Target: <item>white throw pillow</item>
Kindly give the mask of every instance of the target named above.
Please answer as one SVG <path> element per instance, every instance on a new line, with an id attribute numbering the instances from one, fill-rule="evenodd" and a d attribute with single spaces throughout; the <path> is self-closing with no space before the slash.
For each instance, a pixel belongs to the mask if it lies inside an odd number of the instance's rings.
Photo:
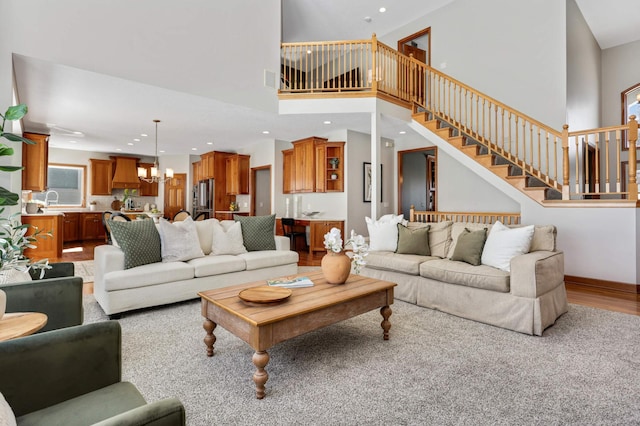
<path id="1" fill-rule="evenodd" d="M 403 215 L 384 215 L 380 220 L 375 221 L 368 217 L 365 217 L 365 221 L 367 225 L 369 237 L 369 249 L 372 251 L 391 251 L 395 252 L 397 248 L 398 232 L 397 227 L 397 223 L 402 223 L 404 219 Z"/>
<path id="2" fill-rule="evenodd" d="M 223 225 L 219 223 L 215 223 L 213 226 L 213 242 L 211 251 L 211 255 L 220 255 L 225 254 L 234 255 L 248 252 L 247 251 L 244 245 L 242 234 L 241 223 L 239 222 L 235 222 L 227 227 L 227 224 Z"/>
<path id="3" fill-rule="evenodd" d="M 492 227 L 484 246 L 481 259 L 482 264 L 494 267 L 505 271 L 510 272 L 510 262 L 513 257 L 524 254 L 529 252 L 534 231 L 534 225 L 531 225 L 518 228 L 509 228 L 498 221 Z"/>
<path id="4" fill-rule="evenodd" d="M 27 281 L 32 281 L 32 277 L 28 271 L 22 271 L 15 269 L 11 268 L 6 270 L 5 270 L 0 273 L 0 283 L 15 283 Z"/>
<path id="5" fill-rule="evenodd" d="M 183 261 L 205 256 L 201 248 L 195 223 L 191 217 L 184 220 L 172 223 L 163 218 L 160 219 L 158 229 L 160 234 L 162 262 Z"/>
<path id="6" fill-rule="evenodd" d="M 16 419 L 14 413 L 4 397 L 0 392 L 0 426 L 16 426 Z"/>
<path id="7" fill-rule="evenodd" d="M 194 221 L 197 231 L 198 237 L 202 251 L 206 255 L 210 254 L 213 240 L 213 223 L 220 223 L 217 219 L 213 218 L 200 221 Z"/>

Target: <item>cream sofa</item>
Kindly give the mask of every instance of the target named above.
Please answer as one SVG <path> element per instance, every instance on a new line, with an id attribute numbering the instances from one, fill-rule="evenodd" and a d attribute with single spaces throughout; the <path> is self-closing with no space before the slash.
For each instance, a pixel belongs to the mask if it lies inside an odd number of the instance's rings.
<path id="1" fill-rule="evenodd" d="M 473 320 L 528 334 L 539 335 L 568 309 L 564 280 L 564 254 L 556 249 L 556 230 L 554 226 L 535 226 L 530 252 L 510 259 L 510 273 L 487 265 L 474 266 L 464 262 L 451 260 L 457 238 L 464 229 L 476 230 L 485 227 L 490 231 L 491 225 L 485 225 L 446 221 L 430 224 L 409 222 L 407 226 L 413 229 L 429 225 L 429 245 L 432 256 L 423 256 L 382 251 L 370 252 L 362 275 L 394 282 L 398 284 L 395 290 L 395 297 L 403 301 L 438 310 Z"/>
<path id="2" fill-rule="evenodd" d="M 199 242 L 205 256 L 186 261 L 162 262 L 147 264 L 125 269 L 125 255 L 120 247 L 113 245 L 103 245 L 95 247 L 94 258 L 94 296 L 106 314 L 116 318 L 120 313 L 136 309 L 172 303 L 197 298 L 200 291 L 248 282 L 289 275 L 297 273 L 298 253 L 290 250 L 290 239 L 275 235 L 276 250 L 253 251 L 234 255 L 211 255 L 213 221 L 217 219 L 210 219 L 196 223 Z"/>

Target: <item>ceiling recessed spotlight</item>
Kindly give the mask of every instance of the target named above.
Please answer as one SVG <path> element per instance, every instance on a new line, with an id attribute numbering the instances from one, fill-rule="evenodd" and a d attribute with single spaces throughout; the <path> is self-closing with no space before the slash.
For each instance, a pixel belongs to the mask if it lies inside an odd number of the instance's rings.
<path id="1" fill-rule="evenodd" d="M 122 151 L 122 149 L 121 148 L 117 148 L 116 151 Z"/>
<path id="2" fill-rule="evenodd" d="M 205 144 L 209 145 L 213 145 L 213 142 L 208 142 Z"/>
<path id="3" fill-rule="evenodd" d="M 165 150 L 159 150 L 160 153 L 165 153 Z"/>
<path id="4" fill-rule="evenodd" d="M 364 21 L 368 23 L 372 22 L 372 18 L 368 16 L 367 15 L 364 19 Z"/>
<path id="5" fill-rule="evenodd" d="M 141 140 L 138 138 L 134 138 L 134 140 L 133 138 L 134 142 L 138 142 Z"/>
<path id="6" fill-rule="evenodd" d="M 322 124 L 328 125 L 332 123 L 331 121 L 327 120 L 326 120 L 322 122 L 324 123 Z"/>
<path id="7" fill-rule="evenodd" d="M 82 135 L 83 133 L 79 131 L 74 131 L 73 134 L 78 135 Z"/>
<path id="8" fill-rule="evenodd" d="M 135 145 L 131 142 L 130 141 L 127 145 L 131 146 Z"/>
<path id="9" fill-rule="evenodd" d="M 141 135 L 142 137 L 146 137 L 149 135 L 145 133 L 142 133 Z"/>
<path id="10" fill-rule="evenodd" d="M 193 151 L 197 151 L 197 148 L 194 147 L 190 149 Z"/>
<path id="11" fill-rule="evenodd" d="M 403 134 L 402 135 L 406 134 L 406 131 L 399 131 L 399 134 Z"/>
<path id="12" fill-rule="evenodd" d="M 262 131 L 263 134 L 267 134 L 271 133 L 267 130 Z"/>
<path id="13" fill-rule="evenodd" d="M 70 143 L 74 144 L 78 142 L 74 140 L 70 140 L 69 143 Z"/>
<path id="14" fill-rule="evenodd" d="M 380 13 L 382 13 L 386 12 L 386 8 L 384 7 L 380 7 L 379 10 Z"/>

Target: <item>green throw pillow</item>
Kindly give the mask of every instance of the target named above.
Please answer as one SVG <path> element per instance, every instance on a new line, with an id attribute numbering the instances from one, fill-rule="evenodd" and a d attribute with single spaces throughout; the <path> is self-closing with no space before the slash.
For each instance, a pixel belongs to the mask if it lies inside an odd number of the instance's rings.
<path id="1" fill-rule="evenodd" d="M 465 228 L 458 238 L 451 260 L 458 261 L 462 261 L 478 267 L 481 263 L 481 258 L 483 249 L 486 239 L 487 228 L 472 232 L 467 228 Z"/>
<path id="2" fill-rule="evenodd" d="M 398 240 L 396 253 L 403 254 L 413 254 L 427 256 L 431 256 L 429 244 L 428 233 L 430 229 L 430 225 L 419 228 L 411 229 L 399 223 L 397 224 L 398 234 Z"/>
<path id="3" fill-rule="evenodd" d="M 234 215 L 234 220 L 240 223 L 244 245 L 247 251 L 276 250 L 275 239 L 275 214 L 267 216 L 248 216 Z"/>
<path id="4" fill-rule="evenodd" d="M 161 247 L 161 242 L 159 234 L 153 220 L 136 220 L 127 222 L 108 220 L 113 237 L 123 251 L 125 259 L 125 269 L 152 263 L 162 262 Z"/>

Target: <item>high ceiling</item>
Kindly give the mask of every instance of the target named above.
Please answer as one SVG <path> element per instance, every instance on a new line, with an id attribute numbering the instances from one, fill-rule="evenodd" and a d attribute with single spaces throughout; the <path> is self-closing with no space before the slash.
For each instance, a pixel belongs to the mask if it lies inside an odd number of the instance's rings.
<path id="1" fill-rule="evenodd" d="M 26 130 L 52 134 L 50 141 L 52 147 L 105 152 L 118 151 L 139 155 L 153 155 L 154 117 L 162 120 L 158 129 L 158 148 L 169 154 L 197 154 L 211 150 L 236 150 L 242 146 L 275 139 L 293 140 L 313 135 L 322 136 L 333 130 L 346 128 L 367 133 L 370 129 L 370 114 L 278 115 L 275 110 L 249 108 L 178 90 L 173 90 L 98 72 L 94 72 L 16 54 L 13 59 L 19 98 L 31 108 L 24 124 Z M 455 0 L 396 0 L 387 4 L 387 10 L 382 14 L 378 9 L 384 4 L 361 0 L 338 1 L 334 0 L 282 0 L 283 41 L 340 40 L 369 38 L 372 33 L 382 35 Z M 640 39 L 640 28 L 638 24 L 638 8 L 629 0 L 618 0 L 604 4 L 599 0 L 576 0 L 601 47 L 605 48 Z M 404 124 L 390 119 L 383 123 L 382 136 L 395 139 Z M 327 120 L 331 121 L 330 126 L 322 123 Z M 147 134 L 147 138 L 140 137 L 141 132 Z"/>

